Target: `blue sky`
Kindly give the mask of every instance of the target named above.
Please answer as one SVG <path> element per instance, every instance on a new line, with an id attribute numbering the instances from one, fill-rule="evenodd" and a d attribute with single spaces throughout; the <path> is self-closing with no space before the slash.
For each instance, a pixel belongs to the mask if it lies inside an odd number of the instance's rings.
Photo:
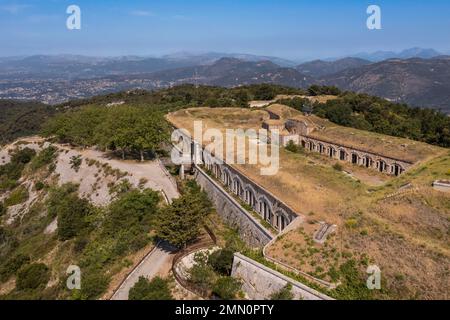
<path id="1" fill-rule="evenodd" d="M 334 57 L 360 52 L 383 50 L 399 50 L 417 46 L 450 52 L 450 0 L 390 0 L 386 1 L 342 0 L 209 0 L 129 0 L 125 1 L 87 0 L 0 0 L 0 56 L 40 54 L 75 54 L 112 56 L 119 55 L 158 55 L 181 51 L 199 52 L 212 51 L 234 53 L 238 52 L 278 56 L 294 59 Z M 82 13 L 82 29 L 75 31 L 66 30 L 66 8 L 71 4 L 79 5 Z M 369 4 L 380 5 L 382 12 L 382 30 L 367 30 L 366 25 L 366 10 Z"/>

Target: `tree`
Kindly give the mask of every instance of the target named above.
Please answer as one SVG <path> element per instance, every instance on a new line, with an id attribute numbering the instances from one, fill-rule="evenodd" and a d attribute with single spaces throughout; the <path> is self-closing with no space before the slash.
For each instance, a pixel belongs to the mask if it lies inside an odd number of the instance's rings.
<path id="1" fill-rule="evenodd" d="M 35 264 L 26 265 L 19 270 L 17 274 L 16 286 L 18 290 L 34 289 L 46 287 L 45 286 L 48 282 L 50 278 L 50 270 L 45 264 L 39 263 L 33 263 Z"/>
<path id="2" fill-rule="evenodd" d="M 290 140 L 286 146 L 285 149 L 290 152 L 294 153 L 298 153 L 299 151 L 300 150 L 298 145 L 293 142 L 295 141 L 291 140 Z"/>
<path id="3" fill-rule="evenodd" d="M 208 263 L 215 271 L 224 276 L 229 276 L 231 273 L 233 262 L 234 256 L 234 252 L 230 249 L 226 248 L 214 252 L 209 256 Z"/>
<path id="4" fill-rule="evenodd" d="M 26 164 L 30 162 L 36 154 L 36 153 L 34 150 L 27 147 L 21 150 L 16 150 L 11 156 L 11 162 L 16 163 Z"/>
<path id="5" fill-rule="evenodd" d="M 88 300 L 93 300 L 98 298 L 108 287 L 110 279 L 102 270 L 96 269 L 88 269 L 87 271 L 83 272 L 81 281 L 81 290 L 76 294 L 79 294 L 81 299 Z"/>
<path id="6" fill-rule="evenodd" d="M 173 300 L 168 280 L 163 279 L 159 277 L 156 277 L 150 281 L 144 277 L 140 277 L 138 282 L 130 289 L 129 294 L 129 300 Z"/>
<path id="7" fill-rule="evenodd" d="M 93 209 L 88 200 L 79 198 L 77 192 L 78 186 L 71 184 L 66 184 L 59 188 L 52 190 L 47 204 L 48 212 L 50 217 L 58 217 L 58 227 L 57 231 L 58 237 L 61 241 L 69 240 L 81 234 L 89 227 L 88 218 L 93 213 Z"/>
<path id="8" fill-rule="evenodd" d="M 181 197 L 179 199 L 175 199 L 172 204 L 161 210 L 161 214 L 159 216 L 159 221 L 157 233 L 159 237 L 166 240 L 177 247 L 183 247 L 193 240 L 197 238 L 200 233 L 200 228 L 203 221 L 211 211 L 212 205 L 204 191 L 194 182 L 187 185 L 187 192 Z"/>
<path id="9" fill-rule="evenodd" d="M 213 293 L 220 297 L 221 299 L 226 300 L 230 300 L 235 299 L 237 294 L 241 288 L 242 285 L 240 281 L 234 278 L 230 277 L 221 277 L 223 278 L 219 278 L 215 284 L 213 289 Z"/>
<path id="10" fill-rule="evenodd" d="M 134 140 L 132 143 L 133 148 L 139 151 L 140 155 L 141 161 L 144 161 L 144 151 L 148 150 L 154 152 L 160 144 L 168 140 L 169 137 L 168 132 L 168 125 L 166 121 L 161 113 L 153 112 L 149 112 L 147 109 L 138 119 L 134 128 L 133 132 Z"/>
<path id="11" fill-rule="evenodd" d="M 270 297 L 270 300 L 293 300 L 294 296 L 292 292 L 292 285 L 290 284 L 286 284 L 283 288 L 278 291 L 273 293 Z"/>
<path id="12" fill-rule="evenodd" d="M 194 264 L 191 269 L 189 269 L 188 273 L 190 282 L 195 285 L 198 290 L 202 291 L 203 295 L 206 296 L 214 285 L 216 281 L 217 276 L 212 267 L 208 263 L 208 255 L 204 253 L 200 252 L 195 254 L 194 259 Z"/>
<path id="13" fill-rule="evenodd" d="M 254 99 L 257 100 L 271 100 L 275 98 L 276 96 L 276 92 L 275 88 L 271 85 L 267 84 L 262 84 L 258 86 L 254 95 Z"/>
<path id="14" fill-rule="evenodd" d="M 137 190 L 130 191 L 122 195 L 109 206 L 103 226 L 102 238 L 105 242 L 108 238 L 112 243 L 110 247 L 111 251 L 111 256 L 119 256 L 127 252 L 140 249 L 150 242 L 151 238 L 149 233 L 151 229 L 155 228 L 158 211 L 158 206 L 161 200 L 160 195 L 155 191 L 147 189 L 143 191 Z"/>
<path id="15" fill-rule="evenodd" d="M 0 268 L 0 282 L 3 282 L 9 279 L 9 277 L 16 273 L 22 266 L 28 264 L 30 261 L 30 257 L 26 255 L 19 253 L 9 258 Z"/>

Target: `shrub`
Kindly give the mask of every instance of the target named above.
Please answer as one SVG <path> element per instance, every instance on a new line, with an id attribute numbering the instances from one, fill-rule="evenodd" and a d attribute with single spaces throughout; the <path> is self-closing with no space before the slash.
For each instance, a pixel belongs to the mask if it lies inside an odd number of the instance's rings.
<path id="1" fill-rule="evenodd" d="M 298 153 L 299 151 L 299 146 L 297 146 L 291 139 L 286 146 L 285 148 L 286 150 L 294 153 Z"/>
<path id="2" fill-rule="evenodd" d="M 374 292 L 368 289 L 366 283 L 366 275 L 361 273 L 356 262 L 357 261 L 351 259 L 341 265 L 339 270 L 341 275 L 342 284 L 335 289 L 334 290 L 341 299 L 348 300 L 364 300 L 373 299 Z"/>
<path id="3" fill-rule="evenodd" d="M 109 192 L 112 196 L 113 193 L 115 196 L 120 196 L 127 193 L 128 192 L 133 188 L 132 184 L 127 179 L 123 179 L 125 180 L 120 181 L 117 185 L 113 183 L 109 186 Z"/>
<path id="4" fill-rule="evenodd" d="M 144 277 L 140 277 L 138 282 L 130 289 L 129 294 L 129 300 L 172 300 L 173 298 L 169 286 L 169 282 L 159 277 L 157 277 L 150 281 Z"/>
<path id="5" fill-rule="evenodd" d="M 77 156 L 72 156 L 70 159 L 70 164 L 72 169 L 76 171 L 74 172 L 78 172 L 81 166 L 82 162 L 83 161 L 81 156 L 79 155 Z"/>
<path id="6" fill-rule="evenodd" d="M 39 191 L 45 188 L 45 184 L 43 182 L 39 181 L 35 183 L 35 190 L 38 191 Z"/>
<path id="7" fill-rule="evenodd" d="M 16 188 L 5 201 L 4 204 L 7 207 L 13 206 L 22 203 L 27 200 L 29 196 L 28 192 L 26 188 L 22 186 Z"/>
<path id="8" fill-rule="evenodd" d="M 9 277 L 16 273 L 23 265 L 28 264 L 30 261 L 30 257 L 22 254 L 18 254 L 10 258 L 1 266 L 0 271 L 0 281 L 3 282 L 9 279 Z"/>
<path id="9" fill-rule="evenodd" d="M 33 170 L 36 170 L 47 165 L 52 164 L 54 160 L 56 157 L 57 148 L 51 146 L 47 148 L 42 150 L 33 160 L 30 165 Z"/>
<path id="10" fill-rule="evenodd" d="M 213 289 L 213 293 L 220 297 L 221 299 L 226 300 L 230 300 L 235 299 L 238 292 L 241 288 L 242 285 L 240 281 L 234 278 L 230 277 L 221 277 L 223 278 L 219 278 L 215 284 Z"/>
<path id="11" fill-rule="evenodd" d="M 73 249 L 75 253 L 79 253 L 83 252 L 83 251 L 89 242 L 90 241 L 86 238 L 82 237 L 78 238 L 77 238 L 74 243 Z"/>
<path id="12" fill-rule="evenodd" d="M 0 217 L 4 215 L 6 213 L 7 209 L 4 205 L 3 202 L 0 202 Z"/>
<path id="13" fill-rule="evenodd" d="M 346 227 L 352 229 L 356 228 L 358 224 L 358 220 L 351 218 L 352 219 L 347 219 L 345 223 Z"/>
<path id="14" fill-rule="evenodd" d="M 216 272 L 222 275 L 227 276 L 231 274 L 232 267 L 234 255 L 234 253 L 232 250 L 225 248 L 226 249 L 219 250 L 214 252 L 209 256 L 208 263 Z"/>
<path id="15" fill-rule="evenodd" d="M 88 226 L 87 217 L 91 216 L 92 210 L 90 203 L 85 199 L 80 199 L 76 194 L 72 194 L 63 199 L 58 205 L 59 214 L 58 212 L 58 235 L 59 239 L 63 241 L 71 239 L 76 236 L 81 234 Z"/>
<path id="16" fill-rule="evenodd" d="M 292 285 L 289 283 L 283 287 L 283 288 L 278 291 L 273 293 L 270 297 L 270 300 L 293 300 L 294 296 L 292 292 Z"/>
<path id="17" fill-rule="evenodd" d="M 211 266 L 207 265 L 208 256 L 202 253 L 197 253 L 194 258 L 194 264 L 192 268 L 188 271 L 189 277 L 189 281 L 205 294 L 211 289 L 216 281 L 217 276 Z"/>
<path id="18" fill-rule="evenodd" d="M 26 265 L 19 270 L 17 274 L 16 287 L 19 290 L 33 289 L 42 288 L 47 284 L 50 278 L 50 270 L 45 264 L 39 263 L 33 263 L 35 264 Z"/>
<path id="19" fill-rule="evenodd" d="M 83 273 L 82 278 L 80 295 L 81 299 L 88 300 L 92 300 L 96 299 L 102 295 L 105 292 L 109 285 L 110 279 L 102 270 L 89 270 Z"/>
<path id="20" fill-rule="evenodd" d="M 25 149 L 14 151 L 11 156 L 11 162 L 13 163 L 17 163 L 26 164 L 30 162 L 36 154 L 36 153 L 33 149 L 27 148 L 23 148 Z"/>
<path id="21" fill-rule="evenodd" d="M 343 171 L 343 168 L 341 164 L 337 163 L 333 165 L 333 169 L 335 169 L 337 171 Z"/>
<path id="22" fill-rule="evenodd" d="M 160 200 L 159 193 L 148 189 L 143 191 L 134 190 L 124 194 L 110 205 L 109 213 L 105 222 L 105 231 L 110 235 L 114 235 L 120 232 L 127 231 L 135 234 L 144 233 L 149 230 L 151 222 L 156 216 L 158 208 L 157 207 Z"/>

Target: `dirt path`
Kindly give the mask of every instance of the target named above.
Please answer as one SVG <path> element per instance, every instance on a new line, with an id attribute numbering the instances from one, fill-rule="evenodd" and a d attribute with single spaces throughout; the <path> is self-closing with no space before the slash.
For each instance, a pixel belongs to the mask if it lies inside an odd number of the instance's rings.
<path id="1" fill-rule="evenodd" d="M 102 152 L 90 149 L 88 149 L 81 152 L 84 157 L 96 160 L 104 163 L 108 163 L 113 169 L 118 169 L 124 172 L 128 172 L 138 179 L 143 178 L 147 178 L 152 185 L 153 183 L 152 189 L 164 191 L 170 200 L 178 198 L 179 194 L 176 186 L 166 174 L 160 166 L 158 161 L 150 161 L 141 163 L 136 161 L 123 161 L 109 158 Z"/>

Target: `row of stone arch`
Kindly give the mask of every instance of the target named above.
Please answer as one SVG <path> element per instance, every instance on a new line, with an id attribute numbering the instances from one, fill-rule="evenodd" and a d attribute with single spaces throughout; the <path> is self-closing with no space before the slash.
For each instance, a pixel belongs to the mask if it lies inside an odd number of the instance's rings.
<path id="1" fill-rule="evenodd" d="M 401 175 L 406 169 L 399 163 L 388 164 L 388 162 L 380 158 L 377 158 L 367 154 L 355 151 L 348 152 L 345 148 L 341 147 L 336 147 L 319 142 L 314 142 L 310 140 L 301 140 L 301 144 L 303 148 L 312 152 L 317 152 L 324 155 L 328 156 L 330 158 L 337 159 L 341 161 L 351 162 L 353 164 L 362 166 L 378 170 L 379 172 L 396 175 L 397 176 Z"/>
<path id="2" fill-rule="evenodd" d="M 291 222 L 291 218 L 284 209 L 273 204 L 265 194 L 258 193 L 252 183 L 246 183 L 238 174 L 233 172 L 223 164 L 214 163 L 214 159 L 205 157 L 204 162 L 205 166 L 229 191 L 238 197 L 257 213 L 267 222 L 280 232 L 285 229 L 287 225 Z"/>

